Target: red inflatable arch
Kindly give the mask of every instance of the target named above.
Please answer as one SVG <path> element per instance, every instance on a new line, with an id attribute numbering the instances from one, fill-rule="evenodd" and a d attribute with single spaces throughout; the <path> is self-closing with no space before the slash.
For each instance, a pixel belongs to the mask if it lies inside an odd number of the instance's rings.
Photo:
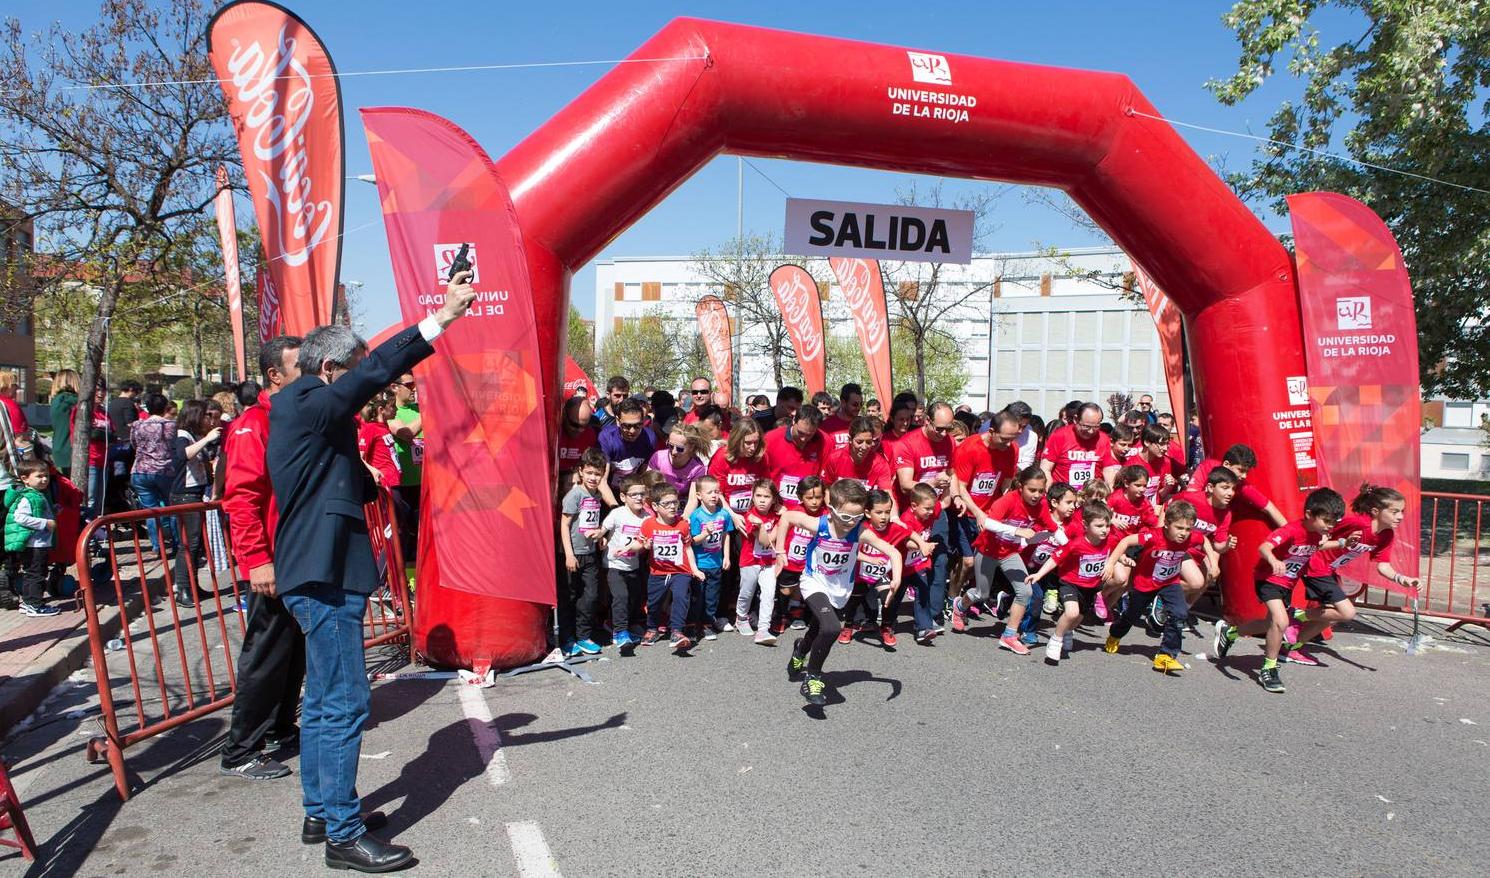
<path id="1" fill-rule="evenodd" d="M 497 163 L 512 193 L 527 248 L 551 407 L 557 405 L 571 274 L 709 160 L 722 152 L 1057 187 L 1065 191 L 1152 275 L 1184 312 L 1204 435 L 1211 450 L 1244 440 L 1259 453 L 1256 483 L 1288 514 L 1300 506 L 1293 452 L 1272 413 L 1289 408 L 1285 379 L 1306 373 L 1290 255 L 1168 124 L 1134 114 L 1158 112 L 1123 75 L 1065 69 L 942 54 L 694 19 L 676 19 L 634 52 L 635 59 L 677 59 L 620 64 Z M 1239 526 L 1240 548 L 1230 556 L 1227 600 L 1231 613 L 1256 614 L 1249 569 L 1264 528 L 1256 522 Z M 531 607 L 483 602 L 480 613 L 511 614 L 514 655 L 532 634 Z"/>

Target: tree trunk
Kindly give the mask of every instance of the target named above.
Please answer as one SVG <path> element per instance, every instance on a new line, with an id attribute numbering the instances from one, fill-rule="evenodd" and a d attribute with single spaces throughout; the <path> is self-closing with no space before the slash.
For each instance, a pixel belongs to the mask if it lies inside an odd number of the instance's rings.
<path id="1" fill-rule="evenodd" d="M 917 335 L 914 339 L 914 349 L 916 369 L 917 393 L 923 403 L 930 403 L 926 396 L 925 363 L 925 335 Z"/>
<path id="2" fill-rule="evenodd" d="M 196 309 L 198 318 L 193 322 L 192 330 L 194 347 L 193 382 L 194 398 L 202 399 L 205 367 L 204 362 L 202 332 L 202 318 L 200 306 Z"/>
<path id="3" fill-rule="evenodd" d="M 78 483 L 80 475 L 85 495 L 90 489 L 87 477 L 95 389 L 101 380 L 109 323 L 113 316 L 123 283 L 122 279 L 116 279 L 112 284 L 102 289 L 98 303 L 97 313 L 89 329 L 85 345 L 85 354 L 80 370 L 79 402 L 73 413 L 73 451 L 70 465 L 74 483 Z"/>

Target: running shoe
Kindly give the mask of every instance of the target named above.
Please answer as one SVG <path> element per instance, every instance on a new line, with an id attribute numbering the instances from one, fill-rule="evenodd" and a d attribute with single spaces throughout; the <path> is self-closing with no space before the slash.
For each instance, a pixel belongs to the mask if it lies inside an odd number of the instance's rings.
<path id="1" fill-rule="evenodd" d="M 962 600 L 959 598 L 954 600 L 952 604 L 951 621 L 951 627 L 954 632 L 964 632 L 966 629 L 966 616 L 962 606 Z"/>
<path id="2" fill-rule="evenodd" d="M 44 604 L 38 605 L 22 600 L 20 603 L 19 609 L 21 614 L 28 617 L 49 617 L 59 615 L 62 611 L 57 607 L 52 605 Z"/>
<path id="3" fill-rule="evenodd" d="M 887 626 L 881 626 L 879 630 L 879 636 L 883 645 L 887 647 L 896 647 L 898 640 L 891 627 Z"/>
<path id="4" fill-rule="evenodd" d="M 1110 635 L 1106 639 L 1103 648 L 1104 652 L 1111 654 L 1117 654 L 1119 650 L 1120 640 Z"/>
<path id="5" fill-rule="evenodd" d="M 628 631 L 623 631 L 616 638 L 614 642 L 617 647 L 620 654 L 627 657 L 633 656 L 640 641 Z"/>
<path id="6" fill-rule="evenodd" d="M 916 632 L 914 636 L 914 641 L 919 644 L 925 646 L 930 646 L 935 636 L 933 629 L 923 629 Z"/>
<path id="7" fill-rule="evenodd" d="M 1055 589 L 1046 589 L 1043 604 L 1043 612 L 1048 615 L 1055 613 L 1059 608 L 1059 592 Z"/>
<path id="8" fill-rule="evenodd" d="M 1039 644 L 1039 639 L 1037 634 L 1033 630 L 1022 634 L 1019 639 L 1024 644 L 1028 646 L 1034 646 Z"/>
<path id="9" fill-rule="evenodd" d="M 807 626 L 806 622 L 800 618 L 793 618 L 789 626 L 791 630 L 805 630 Z"/>
<path id="10" fill-rule="evenodd" d="M 826 684 L 819 675 L 808 673 L 800 688 L 801 693 L 809 704 L 815 706 L 822 706 L 827 703 L 826 690 Z"/>
<path id="11" fill-rule="evenodd" d="M 707 625 L 703 627 L 703 632 L 702 639 L 706 641 L 715 641 L 719 638 L 716 631 L 712 626 Z"/>
<path id="12" fill-rule="evenodd" d="M 771 635 L 776 636 L 780 636 L 786 629 L 786 624 L 784 619 L 775 619 L 771 621 L 768 629 Z"/>
<path id="13" fill-rule="evenodd" d="M 694 643 L 685 633 L 674 632 L 670 640 L 670 646 L 675 653 L 683 653 L 693 647 Z"/>
<path id="14" fill-rule="evenodd" d="M 1264 690 L 1270 693 L 1281 694 L 1285 692 L 1285 688 L 1278 669 L 1274 668 L 1267 668 L 1260 671 L 1258 677 L 1259 682 Z"/>
<path id="15" fill-rule="evenodd" d="M 1105 622 L 1109 621 L 1108 610 L 1103 594 L 1099 591 L 1094 597 L 1093 606 L 1093 611 L 1099 620 Z"/>
<path id="16" fill-rule="evenodd" d="M 787 669 L 787 676 L 788 680 L 794 682 L 800 679 L 806 668 L 806 659 L 805 655 L 799 655 L 798 650 L 801 646 L 800 638 L 795 644 L 789 658 Z"/>
<path id="17" fill-rule="evenodd" d="M 219 773 L 224 775 L 233 776 L 255 781 L 276 779 L 290 775 L 292 771 L 282 763 L 261 754 L 255 754 L 241 764 L 234 766 L 220 765 Z"/>
<path id="18" fill-rule="evenodd" d="M 751 637 L 756 634 L 748 618 L 738 618 L 734 624 L 735 630 L 744 637 Z"/>
<path id="19" fill-rule="evenodd" d="M 767 630 L 762 630 L 755 635 L 754 641 L 756 645 L 773 647 L 777 645 L 777 635 Z"/>
<path id="20" fill-rule="evenodd" d="M 1178 673 L 1184 670 L 1184 666 L 1174 657 L 1167 654 L 1160 653 L 1155 658 L 1153 662 L 1153 669 L 1168 674 L 1173 674 Z"/>
<path id="21" fill-rule="evenodd" d="M 1308 667 L 1320 667 L 1321 663 L 1316 660 L 1299 649 L 1295 649 L 1286 653 L 1283 657 L 1283 661 Z"/>
<path id="22" fill-rule="evenodd" d="M 1300 626 L 1296 623 L 1291 623 L 1285 630 L 1283 641 L 1285 648 L 1284 652 L 1292 648 L 1290 645 L 1299 643 Z"/>
<path id="23" fill-rule="evenodd" d="M 1007 617 L 1012 601 L 1012 595 L 1008 592 L 1000 592 L 995 599 L 994 613 L 999 619 L 1003 619 Z"/>
<path id="24" fill-rule="evenodd" d="M 842 644 L 850 643 L 856 631 L 855 627 L 850 625 L 844 625 L 837 637 L 837 643 Z"/>
<path id="25" fill-rule="evenodd" d="M 599 655 L 602 651 L 602 647 L 591 639 L 587 638 L 576 642 L 573 646 L 580 652 L 589 655 Z"/>
<path id="26" fill-rule="evenodd" d="M 1028 647 L 1012 635 L 1007 635 L 999 638 L 998 647 L 1009 650 L 1017 655 L 1028 655 L 1030 651 Z"/>
<path id="27" fill-rule="evenodd" d="M 965 608 L 965 614 L 975 619 L 980 618 L 985 611 L 985 608 L 974 602 L 967 602 Z"/>
<path id="28" fill-rule="evenodd" d="M 1058 665 L 1062 657 L 1061 640 L 1052 637 L 1046 644 L 1045 653 L 1045 660 L 1047 664 L 1054 665 Z"/>
<path id="29" fill-rule="evenodd" d="M 655 644 L 660 638 L 659 632 L 654 629 L 649 629 L 644 634 L 640 641 L 640 646 L 650 646 Z"/>
<path id="30" fill-rule="evenodd" d="M 575 642 L 567 642 L 560 645 L 560 652 L 565 657 L 574 657 L 582 654 Z"/>
<path id="31" fill-rule="evenodd" d="M 724 617 L 716 617 L 714 624 L 715 633 L 727 633 L 735 630 L 733 625 L 730 620 Z"/>
<path id="32" fill-rule="evenodd" d="M 1216 624 L 1212 641 L 1213 653 L 1218 661 L 1226 657 L 1236 641 L 1230 636 L 1234 627 L 1220 619 Z"/>

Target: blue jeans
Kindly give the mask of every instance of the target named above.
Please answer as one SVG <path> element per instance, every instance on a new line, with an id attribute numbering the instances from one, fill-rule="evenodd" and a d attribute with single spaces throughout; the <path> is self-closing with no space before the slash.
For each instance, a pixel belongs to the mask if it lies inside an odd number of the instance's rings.
<path id="1" fill-rule="evenodd" d="M 131 483 L 142 509 L 159 508 L 166 506 L 173 479 L 169 473 L 137 473 L 130 476 Z M 161 528 L 165 530 L 170 544 L 164 548 L 157 533 L 157 524 L 155 518 L 147 519 L 147 530 L 150 541 L 157 552 L 163 553 L 169 547 L 175 547 L 177 540 L 174 517 L 167 517 L 161 520 Z"/>
<path id="2" fill-rule="evenodd" d="M 360 801 L 355 788 L 363 727 L 369 714 L 370 688 L 366 674 L 363 643 L 363 621 L 368 596 L 347 592 L 328 584 L 314 584 L 283 595 L 283 603 L 305 635 L 306 673 L 301 719 L 300 749 L 303 802 L 306 815 L 326 820 L 328 839 L 336 843 L 354 840 L 366 831 L 359 815 Z"/>
<path id="3" fill-rule="evenodd" d="M 680 634 L 687 623 L 693 579 L 689 574 L 653 574 L 649 576 L 647 597 L 648 629 L 655 630 L 661 628 L 664 620 L 662 609 L 666 596 L 671 592 L 672 602 L 668 621 L 672 632 Z"/>
<path id="4" fill-rule="evenodd" d="M 104 504 L 104 482 L 105 466 L 88 466 L 88 479 L 86 487 L 87 495 L 87 503 L 91 513 L 90 517 L 95 518 L 103 514 Z"/>
<path id="5" fill-rule="evenodd" d="M 723 575 L 723 570 L 719 568 L 701 568 L 705 580 L 700 585 L 696 583 L 692 593 L 691 621 L 711 625 L 718 616 L 718 605 Z"/>
<path id="6" fill-rule="evenodd" d="M 909 582 L 911 574 L 907 573 L 903 576 L 907 583 L 916 585 L 917 592 L 913 610 L 917 631 L 936 627 L 943 613 L 947 595 L 949 552 L 951 533 L 948 514 L 938 515 L 930 531 L 930 540 L 934 548 L 931 558 L 931 567 L 917 575 L 919 581 Z"/>

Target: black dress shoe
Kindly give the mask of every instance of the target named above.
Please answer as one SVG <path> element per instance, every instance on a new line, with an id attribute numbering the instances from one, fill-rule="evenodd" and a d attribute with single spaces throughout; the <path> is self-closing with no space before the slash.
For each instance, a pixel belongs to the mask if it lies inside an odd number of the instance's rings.
<path id="1" fill-rule="evenodd" d="M 327 841 L 326 828 L 326 823 L 324 819 L 306 816 L 302 825 L 301 839 L 304 844 L 320 844 Z M 360 816 L 365 828 L 369 830 L 379 829 L 386 825 L 387 819 L 383 811 L 374 811 L 361 812 Z"/>
<path id="2" fill-rule="evenodd" d="M 349 869 L 367 873 L 377 873 L 393 871 L 401 868 L 412 862 L 413 856 L 409 847 L 387 843 L 367 832 L 354 840 L 344 843 L 326 842 L 323 862 L 331 869 Z"/>

